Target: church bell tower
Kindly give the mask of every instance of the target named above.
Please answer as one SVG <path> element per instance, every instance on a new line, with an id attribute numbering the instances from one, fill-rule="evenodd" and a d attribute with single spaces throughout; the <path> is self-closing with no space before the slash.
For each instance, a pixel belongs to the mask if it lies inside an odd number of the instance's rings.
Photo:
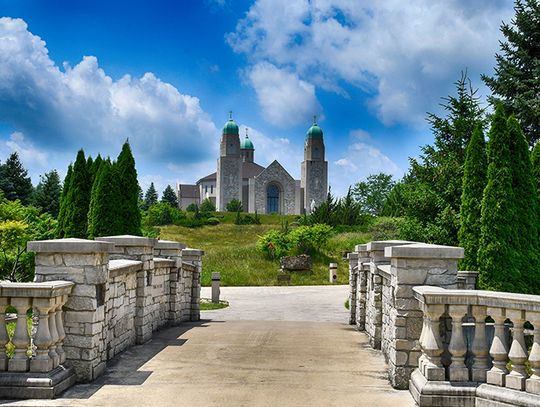
<path id="1" fill-rule="evenodd" d="M 322 129 L 316 124 L 316 118 L 314 118 L 314 122 L 307 132 L 304 147 L 304 160 L 301 165 L 301 187 L 303 191 L 303 203 L 304 209 L 307 214 L 311 213 L 312 209 L 318 206 L 325 201 L 328 189 L 328 164 L 325 160 L 325 148 Z"/>
<path id="2" fill-rule="evenodd" d="M 240 145 L 239 128 L 232 118 L 232 112 L 230 112 L 230 117 L 223 127 L 220 145 L 220 156 L 217 162 L 216 187 L 216 209 L 219 211 L 225 211 L 228 203 L 233 199 L 242 200 L 242 159 L 240 149 Z"/>

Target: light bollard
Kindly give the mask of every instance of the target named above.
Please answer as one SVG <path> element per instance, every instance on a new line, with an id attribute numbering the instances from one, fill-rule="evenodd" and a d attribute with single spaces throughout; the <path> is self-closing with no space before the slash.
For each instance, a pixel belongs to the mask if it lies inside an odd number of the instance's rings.
<path id="1" fill-rule="evenodd" d="M 329 266 L 329 279 L 330 283 L 336 283 L 337 281 L 337 272 L 338 264 L 336 263 L 330 263 Z"/>
<path id="2" fill-rule="evenodd" d="M 212 272 L 212 303 L 217 304 L 219 303 L 220 293 L 220 273 L 218 272 Z"/>

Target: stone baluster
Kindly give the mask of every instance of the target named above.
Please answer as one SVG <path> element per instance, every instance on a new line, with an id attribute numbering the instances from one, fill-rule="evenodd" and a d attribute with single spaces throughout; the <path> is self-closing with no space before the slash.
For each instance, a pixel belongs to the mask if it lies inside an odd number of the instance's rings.
<path id="1" fill-rule="evenodd" d="M 467 313 L 467 305 L 449 305 L 449 314 L 452 319 L 452 327 L 451 338 L 448 349 L 452 357 L 451 364 L 449 368 L 449 377 L 450 381 L 469 381 L 469 372 L 464 362 L 467 349 L 463 336 L 462 319 Z"/>
<path id="2" fill-rule="evenodd" d="M 507 315 L 512 321 L 514 325 L 513 330 L 513 338 L 511 347 L 508 355 L 512 363 L 512 370 L 506 377 L 506 387 L 518 390 L 525 390 L 525 382 L 527 375 L 525 364 L 528 358 L 527 349 L 525 343 L 524 334 L 525 312 L 521 310 L 512 310 L 507 310 Z"/>
<path id="3" fill-rule="evenodd" d="M 349 325 L 355 325 L 357 319 L 356 315 L 357 307 L 358 280 L 359 271 L 358 266 L 358 253 L 352 252 L 348 253 L 347 257 L 349 264 L 349 284 L 350 288 L 349 293 Z"/>
<path id="4" fill-rule="evenodd" d="M 423 309 L 424 307 L 425 322 L 423 326 L 421 347 L 424 357 L 422 361 L 421 372 L 427 380 L 436 381 L 445 381 L 445 371 L 441 362 L 441 357 L 443 350 L 439 333 L 439 320 L 445 310 L 445 305 L 428 305 L 424 304 Z"/>
<path id="5" fill-rule="evenodd" d="M 471 307 L 472 313 L 475 319 L 475 325 L 474 338 L 472 343 L 471 350 L 474 356 L 474 360 L 472 368 L 472 381 L 479 382 L 486 382 L 486 374 L 490 366 L 489 362 L 488 345 L 486 335 L 486 325 L 485 320 L 487 315 L 485 306 L 478 306 L 474 305 Z"/>
<path id="6" fill-rule="evenodd" d="M 27 355 L 30 339 L 28 332 L 27 319 L 26 313 L 30 305 L 30 299 L 25 297 L 21 298 L 13 298 L 11 301 L 11 305 L 17 310 L 17 318 L 15 332 L 12 339 L 12 342 L 15 347 L 14 356 L 8 361 L 8 370 L 15 372 L 26 372 L 29 367 L 29 360 Z"/>
<path id="7" fill-rule="evenodd" d="M 50 318 L 49 311 L 55 306 L 54 302 L 54 298 L 34 298 L 34 309 L 37 309 L 39 316 L 39 321 L 36 334 L 34 340 L 34 344 L 37 348 L 35 357 L 32 358 L 30 365 L 30 371 L 35 372 L 47 372 L 52 370 L 53 360 L 49 354 L 50 347 L 53 341 L 49 326 Z"/>
<path id="8" fill-rule="evenodd" d="M 8 301 L 8 299 L 4 297 L 0 297 L 0 371 L 7 371 L 8 358 L 6 352 L 6 346 L 9 341 L 9 338 L 6 327 L 5 313 Z"/>
<path id="9" fill-rule="evenodd" d="M 506 366 L 508 355 L 508 349 L 506 344 L 506 340 L 504 322 L 507 319 L 505 309 L 501 308 L 494 308 L 488 307 L 487 312 L 494 321 L 494 337 L 489 352 L 493 361 L 493 365 L 490 371 L 487 372 L 486 379 L 487 383 L 503 387 L 505 386 L 505 380 L 508 373 Z"/>
<path id="10" fill-rule="evenodd" d="M 529 357 L 529 361 L 531 366 L 532 374 L 526 381 L 526 391 L 530 393 L 540 394 L 540 313 L 536 312 L 528 312 L 527 315 L 529 322 L 533 324 L 534 330 L 534 334 L 533 343 Z"/>
<path id="11" fill-rule="evenodd" d="M 52 369 L 58 366 L 60 362 L 60 358 L 57 349 L 57 344 L 59 339 L 59 335 L 57 327 L 57 321 L 56 316 L 58 305 L 60 302 L 60 298 L 55 296 L 53 306 L 49 312 L 49 328 L 51 336 L 51 344 L 49 348 L 49 355 L 52 360 Z"/>
<path id="12" fill-rule="evenodd" d="M 56 317 L 56 326 L 58 334 L 58 339 L 56 345 L 56 352 L 59 357 L 59 363 L 62 364 L 66 361 L 66 356 L 65 352 L 63 348 L 63 344 L 66 334 L 64 329 L 63 316 L 63 307 L 68 299 L 68 295 L 63 295 L 59 297 L 59 302 L 57 306 L 55 317 Z"/>
<path id="13" fill-rule="evenodd" d="M 366 310 L 367 270 L 364 269 L 363 264 L 369 261 L 369 257 L 366 244 L 365 244 L 355 246 L 355 251 L 358 252 L 358 256 L 357 265 L 358 263 L 357 275 L 356 314 L 356 326 L 359 331 L 365 331 L 366 325 Z"/>

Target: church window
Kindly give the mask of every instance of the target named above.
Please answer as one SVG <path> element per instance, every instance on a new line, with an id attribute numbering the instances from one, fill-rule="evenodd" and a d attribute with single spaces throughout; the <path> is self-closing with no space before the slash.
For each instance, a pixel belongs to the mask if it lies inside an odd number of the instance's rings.
<path id="1" fill-rule="evenodd" d="M 318 159 L 320 158 L 320 151 L 318 147 L 314 147 L 313 152 L 313 158 Z"/>
<path id="2" fill-rule="evenodd" d="M 209 192 L 208 191 L 208 185 L 205 185 L 205 193 Z"/>
<path id="3" fill-rule="evenodd" d="M 211 190 L 210 193 L 213 194 L 213 185 L 210 186 Z"/>
<path id="4" fill-rule="evenodd" d="M 270 214 L 271 213 L 280 213 L 279 203 L 280 199 L 280 191 L 277 185 L 273 184 L 270 184 L 267 189 L 267 205 L 266 212 Z"/>

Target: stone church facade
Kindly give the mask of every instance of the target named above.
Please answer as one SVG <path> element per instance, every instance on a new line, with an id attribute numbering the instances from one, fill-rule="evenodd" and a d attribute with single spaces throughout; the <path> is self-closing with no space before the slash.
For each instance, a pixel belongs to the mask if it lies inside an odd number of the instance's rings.
<path id="1" fill-rule="evenodd" d="M 306 134 L 304 146 L 304 160 L 301 164 L 301 179 L 296 181 L 276 159 L 266 168 L 255 163 L 254 158 L 255 147 L 247 134 L 241 140 L 238 127 L 232 117 L 224 124 L 220 142 L 220 155 L 217 161 L 217 171 L 198 180 L 195 185 L 178 184 L 177 189 L 180 207 L 184 209 L 191 203 L 199 204 L 207 198 L 214 202 L 218 211 L 225 211 L 228 203 L 235 198 L 241 201 L 245 212 L 254 213 L 303 214 L 309 212 L 325 200 L 328 188 L 328 164 L 325 160 L 325 149 L 322 129 L 314 122 Z"/>

